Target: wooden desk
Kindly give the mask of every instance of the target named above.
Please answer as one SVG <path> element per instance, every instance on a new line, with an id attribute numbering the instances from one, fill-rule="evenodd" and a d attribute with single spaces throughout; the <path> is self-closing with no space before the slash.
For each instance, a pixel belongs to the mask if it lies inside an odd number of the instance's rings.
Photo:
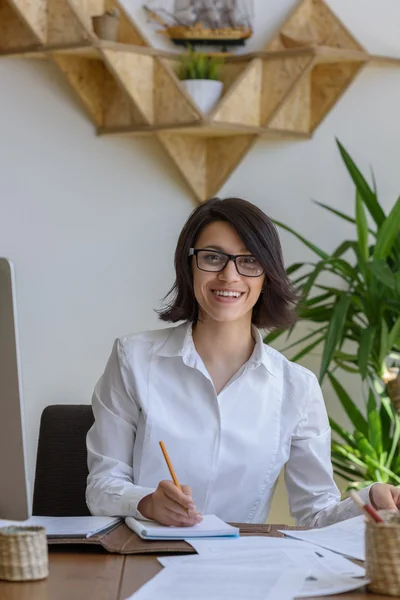
<path id="1" fill-rule="evenodd" d="M 162 568 L 153 555 L 126 555 L 110 554 L 106 552 L 70 550 L 51 549 L 49 554 L 50 564 L 50 574 L 48 579 L 36 582 L 14 583 L 0 581 L 0 600 L 124 600 L 136 591 L 147 581 L 159 572 Z M 389 596 L 369 594 L 364 591 L 356 591 L 350 593 L 324 597 L 328 600 L 389 600 Z"/>

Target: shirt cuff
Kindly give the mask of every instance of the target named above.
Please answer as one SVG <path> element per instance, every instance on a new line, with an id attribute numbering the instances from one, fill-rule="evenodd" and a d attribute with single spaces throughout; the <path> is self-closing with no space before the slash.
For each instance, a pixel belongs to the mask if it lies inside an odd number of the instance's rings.
<path id="1" fill-rule="evenodd" d="M 123 493 L 120 498 L 120 506 L 121 516 L 131 516 L 137 519 L 151 521 L 141 514 L 137 507 L 140 501 L 146 496 L 151 494 L 155 492 L 156 488 L 148 488 L 140 486 L 136 488 L 127 490 Z"/>
<path id="2" fill-rule="evenodd" d="M 372 501 L 372 497 L 371 499 L 370 493 L 373 487 L 378 482 L 376 482 L 363 489 L 359 491 L 358 490 L 358 494 L 361 498 L 364 503 L 371 504 L 373 507 Z"/>

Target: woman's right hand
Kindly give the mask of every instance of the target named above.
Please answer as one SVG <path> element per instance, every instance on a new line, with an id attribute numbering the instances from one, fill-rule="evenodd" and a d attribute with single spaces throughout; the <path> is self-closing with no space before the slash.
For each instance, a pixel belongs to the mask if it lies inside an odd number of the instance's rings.
<path id="1" fill-rule="evenodd" d="M 182 485 L 181 487 L 182 491 L 179 490 L 172 481 L 165 480 L 160 482 L 155 492 L 142 498 L 138 505 L 138 511 L 145 517 L 149 519 L 154 520 L 164 525 L 177 526 L 191 526 L 202 521 L 202 515 L 197 512 L 192 497 L 192 492 L 190 487 Z"/>

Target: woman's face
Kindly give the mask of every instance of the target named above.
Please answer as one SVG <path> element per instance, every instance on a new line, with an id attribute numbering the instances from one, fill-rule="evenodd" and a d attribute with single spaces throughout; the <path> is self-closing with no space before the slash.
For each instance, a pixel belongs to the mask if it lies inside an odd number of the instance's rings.
<path id="1" fill-rule="evenodd" d="M 204 321 L 209 319 L 220 322 L 230 322 L 242 319 L 251 323 L 252 310 L 260 295 L 264 281 L 264 275 L 256 277 L 248 277 L 239 274 L 233 261 L 229 260 L 223 271 L 217 272 L 203 271 L 197 267 L 195 255 L 193 258 L 193 277 L 194 293 L 200 309 L 201 317 Z M 218 221 L 207 225 L 201 232 L 195 245 L 195 249 L 206 249 L 223 252 L 234 255 L 251 255 L 236 231 L 229 223 Z M 213 259 L 212 253 L 209 258 L 211 263 Z"/>

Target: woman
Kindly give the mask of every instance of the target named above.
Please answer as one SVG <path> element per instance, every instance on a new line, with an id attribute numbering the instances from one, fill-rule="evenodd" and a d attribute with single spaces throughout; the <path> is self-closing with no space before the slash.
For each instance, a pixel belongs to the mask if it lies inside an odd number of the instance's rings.
<path id="1" fill-rule="evenodd" d="M 285 273 L 279 239 L 274 225 L 262 211 L 243 199 L 208 200 L 195 209 L 180 234 L 175 255 L 176 282 L 170 292 L 171 302 L 159 314 L 164 321 L 183 324 L 170 328 L 127 336 L 116 341 L 104 373 L 96 387 L 93 398 L 94 424 L 87 436 L 89 474 L 86 503 L 93 514 L 131 516 L 156 520 L 167 525 L 191 525 L 202 520 L 202 514 L 216 514 L 225 521 L 262 523 L 266 520 L 278 475 L 284 465 L 291 512 L 299 525 L 322 526 L 357 515 L 360 511 L 349 498 L 340 503 L 340 495 L 332 477 L 330 454 L 330 429 L 321 390 L 314 374 L 264 344 L 258 329 L 288 326 L 294 319 L 293 307 L 295 295 Z M 400 490 L 389 485 L 376 484 L 359 494 L 377 508 L 396 509 L 400 504 Z M 180 491 L 171 481 L 158 443 L 164 441 L 179 480 L 187 485 Z"/>

